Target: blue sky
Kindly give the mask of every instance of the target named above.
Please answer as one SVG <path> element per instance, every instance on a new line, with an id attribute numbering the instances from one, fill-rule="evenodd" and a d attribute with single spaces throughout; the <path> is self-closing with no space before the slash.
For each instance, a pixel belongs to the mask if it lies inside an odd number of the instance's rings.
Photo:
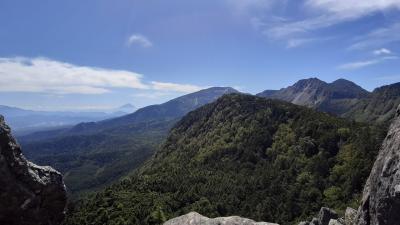
<path id="1" fill-rule="evenodd" d="M 140 107 L 161 102 L 205 87 L 216 86 L 231 86 L 250 93 L 257 93 L 267 89 L 278 89 L 292 84 L 302 78 L 316 77 L 329 82 L 339 78 L 349 79 L 369 90 L 382 85 L 400 81 L 399 61 L 400 21 L 400 0 L 205 0 L 201 1 L 179 0 L 162 1 L 148 0 L 73 0 L 63 1 L 45 0 L 39 1 L 1 0 L 0 5 L 0 104 L 45 110 L 103 110 L 127 103 L 131 103 Z"/>

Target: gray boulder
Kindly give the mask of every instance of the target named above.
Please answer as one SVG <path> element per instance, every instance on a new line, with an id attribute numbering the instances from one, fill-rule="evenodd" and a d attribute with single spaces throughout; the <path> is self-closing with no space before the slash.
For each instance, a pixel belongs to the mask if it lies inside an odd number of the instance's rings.
<path id="1" fill-rule="evenodd" d="M 26 160 L 21 151 L 20 147 L 10 133 L 10 128 L 6 125 L 2 116 L 0 116 L 0 210 L 0 224 L 11 225 L 53 225 L 60 224 L 64 218 L 64 212 L 66 204 L 66 191 L 61 174 L 50 167 L 44 167 L 38 166 Z"/>
<path id="2" fill-rule="evenodd" d="M 323 206 L 320 210 L 318 217 L 318 224 L 321 225 L 328 225 L 330 220 L 333 219 L 338 219 L 338 214 L 334 211 L 328 208 L 324 207 Z"/>
<path id="3" fill-rule="evenodd" d="M 256 222 L 252 220 L 236 216 L 226 217 L 213 218 L 213 219 L 203 216 L 195 212 L 192 212 L 185 215 L 171 219 L 164 223 L 164 225 L 279 225 L 274 223 L 260 222 Z"/>
<path id="4" fill-rule="evenodd" d="M 345 213 L 345 219 L 344 217 L 345 223 L 347 225 L 355 225 L 357 220 L 356 221 L 357 217 L 357 210 L 353 209 L 354 208 L 347 207 Z"/>
<path id="5" fill-rule="evenodd" d="M 344 225 L 344 222 L 343 224 L 341 220 L 332 219 L 330 220 L 328 225 Z"/>
<path id="6" fill-rule="evenodd" d="M 362 197 L 361 205 L 358 211 L 358 225 L 400 225 L 400 118 L 399 116 L 400 112 L 398 107 L 396 117 L 391 125 L 386 138 L 383 143 L 365 186 Z"/>

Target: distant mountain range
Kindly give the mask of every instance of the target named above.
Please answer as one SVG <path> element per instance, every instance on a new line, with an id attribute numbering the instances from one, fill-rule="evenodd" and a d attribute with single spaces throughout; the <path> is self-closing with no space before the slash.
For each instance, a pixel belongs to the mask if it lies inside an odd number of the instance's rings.
<path id="1" fill-rule="evenodd" d="M 119 117 L 96 122 L 82 123 L 71 127 L 48 131 L 39 132 L 19 138 L 29 158 L 38 164 L 50 164 L 65 174 L 65 178 L 70 191 L 75 194 L 98 189 L 116 180 L 132 171 L 151 157 L 158 147 L 165 139 L 170 128 L 178 121 L 189 112 L 214 101 L 225 94 L 238 93 L 235 89 L 228 87 L 215 87 L 179 97 L 162 104 L 144 107 L 132 113 Z M 278 90 L 267 90 L 256 95 L 266 98 L 278 99 L 361 122 L 387 124 L 395 114 L 396 108 L 400 101 L 400 84 L 394 84 L 377 88 L 373 92 L 369 92 L 350 81 L 342 79 L 329 83 L 314 78 L 297 81 L 294 85 Z"/>
<path id="2" fill-rule="evenodd" d="M 125 114 L 131 113 L 136 110 L 134 106 L 129 104 L 104 112 L 79 112 L 57 111 L 39 111 L 27 110 L 15 107 L 0 105 L 0 114 L 4 116 L 7 122 L 12 128 L 14 133 L 19 136 L 37 131 L 45 130 L 70 126 L 80 123 L 84 122 L 105 120 L 106 119 L 121 116 Z"/>
<path id="3" fill-rule="evenodd" d="M 96 132 L 100 130 L 108 129 L 116 127 L 124 126 L 128 124 L 134 124 L 155 121 L 167 121 L 176 119 L 182 117 L 189 112 L 203 105 L 214 101 L 224 94 L 234 93 L 238 93 L 238 91 L 230 87 L 214 87 L 206 89 L 176 98 L 159 105 L 152 105 L 139 109 L 134 113 L 129 114 L 114 119 L 101 121 L 96 123 L 85 123 L 79 124 L 71 129 L 70 131 L 74 133 L 87 133 Z"/>
<path id="4" fill-rule="evenodd" d="M 331 83 L 324 82 L 316 78 L 305 79 L 300 80 L 293 85 L 279 90 L 267 90 L 257 94 L 257 96 L 274 99 L 279 99 L 299 105 L 305 106 L 347 118 L 362 122 L 369 122 L 388 123 L 394 117 L 397 106 L 400 102 L 400 83 L 397 83 L 377 88 L 373 92 L 369 92 L 352 82 L 344 79 L 339 79 Z"/>
<path id="5" fill-rule="evenodd" d="M 178 120 L 189 112 L 215 100 L 225 94 L 238 93 L 235 89 L 227 87 L 214 87 L 179 97 L 162 104 L 145 107 L 135 112 L 121 117 L 95 122 L 79 124 L 70 128 L 39 132 L 19 138 L 28 158 L 40 164 L 44 164 L 53 166 L 64 174 L 66 183 L 71 193 L 76 194 L 97 189 L 112 182 L 131 171 L 151 157 L 159 144 L 163 141 L 169 130 Z"/>

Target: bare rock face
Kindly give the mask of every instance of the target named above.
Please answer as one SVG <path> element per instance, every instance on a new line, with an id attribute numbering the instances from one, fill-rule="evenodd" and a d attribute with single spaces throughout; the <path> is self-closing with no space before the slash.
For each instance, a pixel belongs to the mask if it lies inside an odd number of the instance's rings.
<path id="1" fill-rule="evenodd" d="M 26 160 L 21 151 L 20 147 L 10 133 L 10 128 L 6 125 L 2 116 L 0 116 L 0 210 L 0 224 L 11 225 L 56 225 L 61 223 L 64 218 L 64 212 L 67 200 L 65 186 L 63 182 L 61 174 L 50 167 L 40 167 Z"/>
<path id="2" fill-rule="evenodd" d="M 345 213 L 345 219 L 344 217 L 345 223 L 347 225 L 356 225 L 357 215 L 357 210 L 353 209 L 354 208 L 347 207 Z"/>
<path id="3" fill-rule="evenodd" d="M 400 225 L 400 115 L 399 117 L 400 111 L 398 107 L 396 117 L 393 122 L 376 160 L 366 184 L 364 188 L 361 205 L 358 211 L 358 225 Z"/>
<path id="4" fill-rule="evenodd" d="M 205 217 L 195 212 L 192 212 L 185 215 L 175 218 L 172 219 L 164 223 L 164 225 L 279 225 L 274 223 L 260 222 L 256 222 L 252 220 L 235 216 L 229 217 L 225 217 L 213 218 L 213 219 Z"/>
<path id="5" fill-rule="evenodd" d="M 328 225 L 346 225 L 340 220 L 332 219 L 330 220 Z"/>
<path id="6" fill-rule="evenodd" d="M 342 224 L 341 219 L 338 219 L 338 215 L 334 210 L 324 207 L 323 206 L 320 210 L 317 218 L 314 217 L 310 222 L 306 221 L 301 222 L 297 225 L 331 225 L 331 223 L 330 223 L 332 220 L 332 224 Z"/>

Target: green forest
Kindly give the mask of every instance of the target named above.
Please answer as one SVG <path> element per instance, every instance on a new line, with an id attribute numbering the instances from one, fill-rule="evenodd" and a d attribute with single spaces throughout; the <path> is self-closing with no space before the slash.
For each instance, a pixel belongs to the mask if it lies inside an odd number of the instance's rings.
<path id="1" fill-rule="evenodd" d="M 209 217 L 237 215 L 260 221 L 271 221 L 286 225 L 309 218 L 316 214 L 321 206 L 328 206 L 342 213 L 346 206 L 356 207 L 364 184 L 385 134 L 386 128 L 340 119 L 328 114 L 276 100 L 272 100 L 241 94 L 229 94 L 186 115 L 170 132 L 167 139 L 156 153 L 151 160 L 134 173 L 100 192 L 92 194 L 81 200 L 70 204 L 65 225 L 98 224 L 118 225 L 129 224 L 160 224 L 168 219 L 193 211 Z"/>

